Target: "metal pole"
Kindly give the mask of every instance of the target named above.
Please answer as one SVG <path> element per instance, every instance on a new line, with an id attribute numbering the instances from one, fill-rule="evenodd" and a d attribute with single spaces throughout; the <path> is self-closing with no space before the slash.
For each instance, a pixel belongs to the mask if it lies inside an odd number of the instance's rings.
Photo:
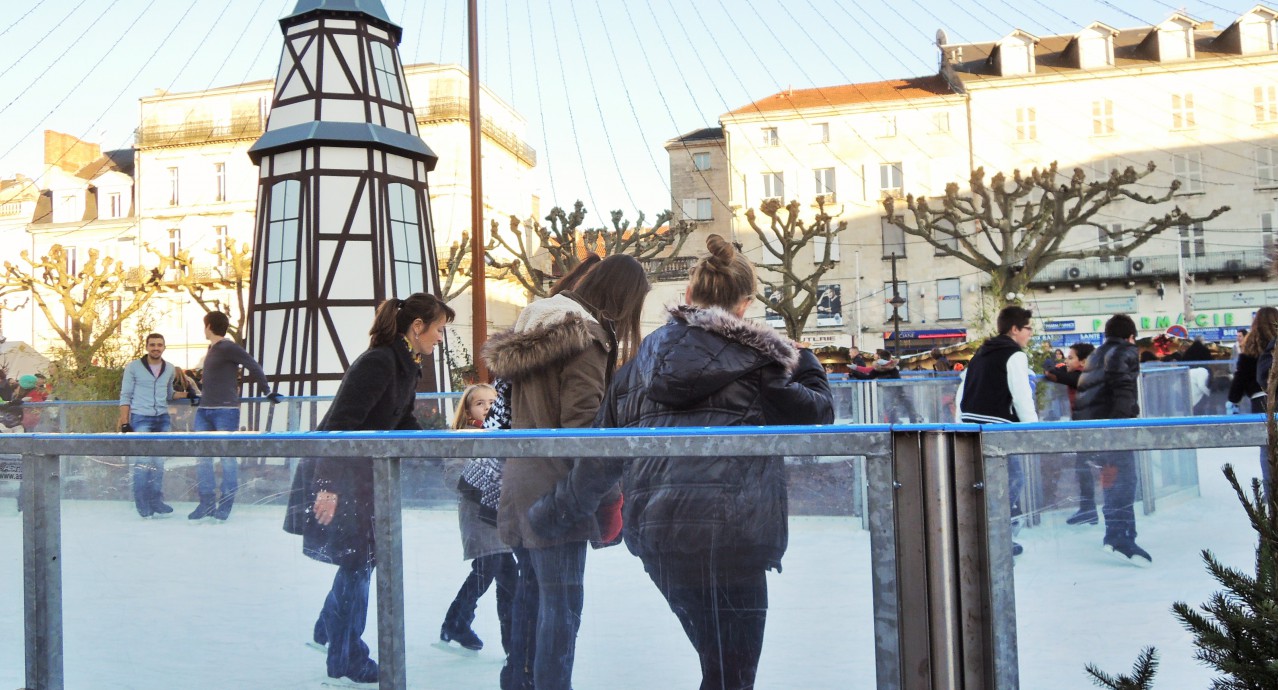
<path id="1" fill-rule="evenodd" d="M 948 436 L 945 432 L 927 432 L 922 435 L 922 502 L 925 555 L 927 616 L 930 620 L 931 687 L 937 689 L 962 688 L 962 644 L 960 640 L 961 615 L 958 582 L 958 564 L 954 472 Z"/>
<path id="2" fill-rule="evenodd" d="M 25 454 L 23 460 L 23 554 L 25 622 L 25 687 L 40 690 L 61 690 L 63 686 L 63 643 L 60 538 L 60 457 L 55 455 Z"/>
<path id="3" fill-rule="evenodd" d="M 488 381 L 488 374 L 481 352 L 487 336 L 484 235 L 484 203 L 483 199 L 481 155 L 482 122 L 480 112 L 480 85 L 479 76 L 477 0 L 468 0 L 469 72 L 470 161 L 471 165 L 471 285 L 472 307 L 472 355 L 478 381 Z"/>
<path id="4" fill-rule="evenodd" d="M 900 322 L 899 309 L 900 299 L 898 290 L 897 275 L 897 255 L 894 251 L 891 255 L 892 297 L 891 303 L 893 308 L 892 312 L 893 326 L 893 353 L 895 358 L 899 359 L 900 355 L 900 343 L 899 328 Z"/>
<path id="5" fill-rule="evenodd" d="M 378 632 L 379 690 L 403 690 L 407 688 L 404 607 L 400 458 L 374 458 L 374 516 Z"/>

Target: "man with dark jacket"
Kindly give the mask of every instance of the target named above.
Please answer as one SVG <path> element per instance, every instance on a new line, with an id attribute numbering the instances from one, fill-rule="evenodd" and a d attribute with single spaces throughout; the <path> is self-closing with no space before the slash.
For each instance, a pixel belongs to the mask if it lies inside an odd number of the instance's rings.
<path id="1" fill-rule="evenodd" d="M 1029 379 L 1028 359 L 1023 350 L 1034 332 L 1031 326 L 1032 311 L 1016 305 L 1008 305 L 998 313 L 996 324 L 1000 335 L 986 340 L 971 359 L 961 375 L 956 401 L 960 422 L 981 424 L 1027 422 L 1039 422 Z M 1020 458 L 1008 458 L 1008 485 L 1011 514 L 1014 521 L 1020 514 L 1020 499 L 1024 484 L 1024 473 Z M 1021 545 L 1013 541 L 1012 554 L 1019 555 L 1022 551 Z"/>
<path id="2" fill-rule="evenodd" d="M 1104 330 L 1105 340 L 1088 359 L 1078 381 L 1075 418 L 1085 420 L 1137 418 L 1140 413 L 1137 384 L 1139 375 L 1139 357 L 1135 343 L 1137 330 L 1132 318 L 1123 314 L 1116 314 L 1107 321 Z M 1152 556 L 1136 544 L 1134 503 L 1136 487 L 1136 464 L 1134 451 L 1112 451 L 1091 456 L 1101 465 L 1104 502 L 1103 512 L 1106 531 L 1103 543 L 1105 550 L 1143 568 L 1152 564 Z"/>
<path id="3" fill-rule="evenodd" d="M 1069 402 L 1072 416 L 1075 412 L 1078 381 L 1087 359 L 1096 348 L 1089 343 L 1079 342 L 1071 345 L 1063 363 L 1045 370 L 1045 379 L 1067 386 Z M 1094 481 L 1089 454 L 1076 454 L 1076 473 L 1079 485 L 1080 506 L 1076 513 L 1065 520 L 1069 525 L 1086 524 L 1098 524 L 1098 518 L 1095 504 Z"/>

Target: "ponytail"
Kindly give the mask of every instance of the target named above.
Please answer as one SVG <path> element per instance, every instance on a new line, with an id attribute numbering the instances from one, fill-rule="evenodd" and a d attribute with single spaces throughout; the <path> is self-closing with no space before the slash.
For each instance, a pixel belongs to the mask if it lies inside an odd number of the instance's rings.
<path id="1" fill-rule="evenodd" d="M 370 348 L 392 344 L 408 331 L 409 327 L 415 320 L 420 319 L 427 325 L 432 324 L 444 317 L 449 323 L 455 318 L 455 311 L 433 295 L 422 293 L 416 293 L 403 300 L 390 298 L 382 302 L 376 309 L 374 320 L 369 332 L 370 338 Z"/>

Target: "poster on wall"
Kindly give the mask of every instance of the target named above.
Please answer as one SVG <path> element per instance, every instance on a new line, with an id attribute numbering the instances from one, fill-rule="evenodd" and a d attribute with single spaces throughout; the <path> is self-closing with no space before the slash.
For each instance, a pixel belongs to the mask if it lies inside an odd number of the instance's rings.
<path id="1" fill-rule="evenodd" d="M 784 328 L 784 320 L 779 313 L 769 307 L 765 307 L 765 322 L 770 326 L 774 328 Z M 769 305 L 776 304 L 780 298 L 780 293 L 776 292 L 771 286 L 764 286 L 764 294 Z"/>
<path id="2" fill-rule="evenodd" d="M 816 307 L 817 317 L 816 323 L 817 327 L 839 326 L 843 325 L 841 298 L 841 286 L 837 284 L 820 285 Z"/>

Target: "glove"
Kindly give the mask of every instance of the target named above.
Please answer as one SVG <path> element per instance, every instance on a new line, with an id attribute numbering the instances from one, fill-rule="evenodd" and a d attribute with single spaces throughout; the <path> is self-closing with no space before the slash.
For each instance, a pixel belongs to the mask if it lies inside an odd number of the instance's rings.
<path id="1" fill-rule="evenodd" d="M 273 405 L 277 404 L 282 401 L 283 396 L 276 391 L 272 391 L 266 396 L 265 396 L 269 403 Z"/>
<path id="2" fill-rule="evenodd" d="M 556 506 L 555 492 L 553 491 L 543 496 L 528 509 L 527 516 L 530 525 L 535 533 L 544 539 L 553 541 L 563 538 L 578 521 L 578 517 L 569 515 L 568 511 Z"/>
<path id="3" fill-rule="evenodd" d="M 196 407 L 200 404 L 201 396 L 193 394 L 189 394 L 188 397 L 189 404 L 193 407 Z"/>
<path id="4" fill-rule="evenodd" d="M 1225 411 L 1227 415 L 1235 415 L 1240 413 L 1239 406 L 1235 403 L 1227 401 L 1225 405 Z"/>
<path id="5" fill-rule="evenodd" d="M 120 425 L 120 433 L 129 433 L 134 431 L 133 427 L 129 423 L 125 423 Z"/>

